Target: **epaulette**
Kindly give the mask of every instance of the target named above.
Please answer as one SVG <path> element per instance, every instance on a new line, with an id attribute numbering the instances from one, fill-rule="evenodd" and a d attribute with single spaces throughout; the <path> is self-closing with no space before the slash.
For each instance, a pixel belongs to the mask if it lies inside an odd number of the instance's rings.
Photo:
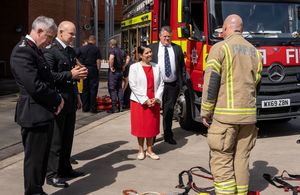
<path id="1" fill-rule="evenodd" d="M 45 47 L 46 49 L 50 49 L 52 46 L 52 44 L 50 44 Z"/>
<path id="2" fill-rule="evenodd" d="M 20 47 L 26 47 L 27 45 L 25 40 L 23 40 L 19 46 Z"/>

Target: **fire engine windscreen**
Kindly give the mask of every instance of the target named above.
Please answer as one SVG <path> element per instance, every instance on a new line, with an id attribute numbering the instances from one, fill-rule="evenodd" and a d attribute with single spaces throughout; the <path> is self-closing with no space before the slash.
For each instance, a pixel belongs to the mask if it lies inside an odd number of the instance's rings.
<path id="1" fill-rule="evenodd" d="M 300 28 L 300 3 L 291 2 L 282 0 L 282 1 L 263 2 L 261 1 L 258 2 L 254 1 L 226 1 L 212 0 L 209 4 L 209 23 L 210 35 L 214 38 L 220 37 L 220 33 L 222 29 L 223 22 L 226 17 L 231 14 L 237 14 L 241 16 L 244 22 L 244 30 L 243 35 L 249 39 L 254 38 L 299 38 Z"/>

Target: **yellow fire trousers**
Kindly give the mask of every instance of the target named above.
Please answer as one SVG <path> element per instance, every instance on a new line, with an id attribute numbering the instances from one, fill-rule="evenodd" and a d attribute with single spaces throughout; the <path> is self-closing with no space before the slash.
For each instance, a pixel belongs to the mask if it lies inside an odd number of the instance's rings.
<path id="1" fill-rule="evenodd" d="M 249 160 L 250 152 L 254 146 L 256 141 L 258 129 L 256 128 L 255 124 L 226 124 L 213 120 L 212 124 L 208 130 L 207 141 L 211 151 L 211 157 L 210 161 L 211 171 L 214 178 L 214 182 L 215 190 L 217 195 L 247 195 L 248 191 L 249 179 Z"/>

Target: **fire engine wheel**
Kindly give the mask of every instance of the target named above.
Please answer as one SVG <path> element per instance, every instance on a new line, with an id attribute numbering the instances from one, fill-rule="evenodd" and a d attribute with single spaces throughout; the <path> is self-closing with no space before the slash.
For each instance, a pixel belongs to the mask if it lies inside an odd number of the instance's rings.
<path id="1" fill-rule="evenodd" d="M 180 93 L 175 106 L 175 111 L 178 118 L 179 123 L 182 128 L 186 130 L 194 130 L 196 126 L 196 122 L 193 120 L 192 115 L 191 106 L 191 102 L 188 91 L 184 91 L 186 92 L 180 92 Z"/>

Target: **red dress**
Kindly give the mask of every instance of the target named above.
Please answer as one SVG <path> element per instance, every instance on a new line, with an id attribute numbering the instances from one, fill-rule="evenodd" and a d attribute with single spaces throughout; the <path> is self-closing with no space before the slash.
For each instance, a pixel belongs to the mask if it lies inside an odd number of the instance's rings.
<path id="1" fill-rule="evenodd" d="M 160 122 L 160 104 L 156 103 L 154 107 L 150 107 L 150 109 L 147 105 L 143 105 L 137 102 L 133 101 L 131 101 L 130 109 L 131 111 L 131 134 L 138 137 L 153 137 L 159 134 Z M 142 66 L 146 75 L 147 81 L 147 95 L 150 99 L 155 97 L 154 88 L 154 80 L 153 71 L 151 66 L 147 67 Z"/>

